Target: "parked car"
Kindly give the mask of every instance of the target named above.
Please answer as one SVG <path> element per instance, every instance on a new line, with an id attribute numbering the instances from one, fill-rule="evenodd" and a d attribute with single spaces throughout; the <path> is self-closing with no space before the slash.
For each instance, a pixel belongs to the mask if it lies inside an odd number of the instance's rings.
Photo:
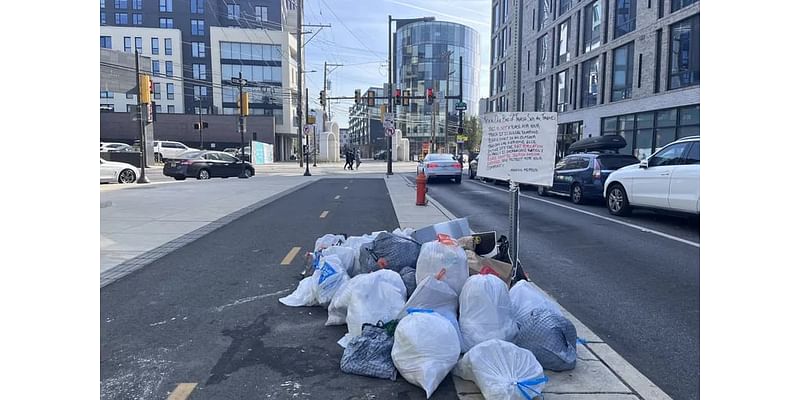
<path id="1" fill-rule="evenodd" d="M 239 150 L 238 148 L 226 148 L 222 151 L 229 154 L 236 156 L 236 152 L 237 154 Z"/>
<path id="2" fill-rule="evenodd" d="M 245 146 L 245 150 L 244 155 L 243 157 L 242 154 L 240 147 L 236 149 L 236 153 L 233 156 L 246 161 L 251 161 L 251 151 L 250 146 Z"/>
<path id="3" fill-rule="evenodd" d="M 172 141 L 154 141 L 154 145 L 153 150 L 156 163 L 157 162 L 163 162 L 166 160 L 178 158 L 183 153 L 189 151 L 198 151 L 198 149 L 191 148 L 180 142 Z"/>
<path id="4" fill-rule="evenodd" d="M 386 160 L 387 152 L 386 150 L 381 150 L 376 153 L 375 154 L 373 157 L 374 160 Z"/>
<path id="5" fill-rule="evenodd" d="M 132 146 L 124 143 L 108 142 L 101 142 L 100 147 L 100 152 L 121 151 L 134 151 Z"/>
<path id="6" fill-rule="evenodd" d="M 475 179 L 477 173 L 478 159 L 481 155 L 477 154 L 476 155 L 469 163 L 468 171 L 468 175 L 469 179 Z"/>
<path id="7" fill-rule="evenodd" d="M 242 163 L 243 161 L 225 152 L 214 151 L 193 150 L 184 153 L 176 159 L 171 159 L 166 161 L 163 168 L 163 175 L 172 177 L 177 180 L 183 180 L 189 177 L 195 177 L 201 180 L 217 177 L 225 178 L 238 176 L 242 171 Z M 249 162 L 244 162 L 245 173 L 248 177 L 256 174 L 253 167 Z"/>
<path id="8" fill-rule="evenodd" d="M 138 177 L 137 167 L 128 163 L 108 161 L 100 158 L 100 183 L 111 183 L 115 182 L 122 183 L 135 183 Z"/>
<path id="9" fill-rule="evenodd" d="M 439 178 L 454 179 L 457 184 L 461 184 L 463 165 L 451 154 L 428 154 L 420 163 L 427 180 L 430 181 L 435 178 Z"/>
<path id="10" fill-rule="evenodd" d="M 612 215 L 629 215 L 632 209 L 637 207 L 666 210 L 699 215 L 700 211 L 700 136 L 693 136 L 680 139 L 671 143 L 638 164 L 622 168 L 612 173 L 605 182 L 604 192 L 607 208 Z"/>
<path id="11" fill-rule="evenodd" d="M 595 152 L 569 154 L 563 158 L 556 164 L 554 172 L 553 186 L 549 188 L 538 186 L 539 195 L 555 194 L 569 196 L 573 203 L 580 204 L 589 199 L 603 199 L 604 184 L 609 175 L 619 168 L 640 162 L 637 158 L 631 155 Z"/>

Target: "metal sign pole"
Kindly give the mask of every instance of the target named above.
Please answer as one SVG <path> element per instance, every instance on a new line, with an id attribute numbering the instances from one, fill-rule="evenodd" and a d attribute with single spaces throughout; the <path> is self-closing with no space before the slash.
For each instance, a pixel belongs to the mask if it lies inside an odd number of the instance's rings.
<path id="1" fill-rule="evenodd" d="M 510 258 L 512 266 L 512 277 L 516 276 L 518 265 L 519 239 L 519 184 L 513 181 L 509 181 L 509 192 L 510 196 L 509 207 L 509 220 L 510 224 L 509 233 L 509 246 Z"/>

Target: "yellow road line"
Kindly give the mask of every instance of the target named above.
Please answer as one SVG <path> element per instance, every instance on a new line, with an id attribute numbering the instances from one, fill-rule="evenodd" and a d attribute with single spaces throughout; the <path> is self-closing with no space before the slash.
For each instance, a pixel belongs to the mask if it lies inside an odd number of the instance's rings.
<path id="1" fill-rule="evenodd" d="M 196 387 L 197 383 L 179 383 L 175 389 L 169 396 L 167 400 L 183 400 L 187 399 L 195 387 Z"/>
<path id="2" fill-rule="evenodd" d="M 281 263 L 281 265 L 290 265 L 295 257 L 297 255 L 301 248 L 299 247 L 293 247 L 287 254 L 284 258 Z"/>
<path id="3" fill-rule="evenodd" d="M 336 195 L 334 199 L 337 200 L 340 198 L 340 195 Z"/>
<path id="4" fill-rule="evenodd" d="M 321 219 L 326 218 L 327 214 L 328 216 L 329 211 L 325 210 L 327 211 L 323 211 L 320 216 Z"/>

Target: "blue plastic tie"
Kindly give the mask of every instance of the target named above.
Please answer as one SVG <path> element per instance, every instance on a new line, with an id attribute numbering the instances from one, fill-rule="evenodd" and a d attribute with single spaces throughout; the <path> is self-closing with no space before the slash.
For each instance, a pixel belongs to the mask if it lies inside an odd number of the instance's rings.
<path id="1" fill-rule="evenodd" d="M 528 394 L 527 391 L 528 390 L 532 391 L 538 397 L 541 393 L 532 388 L 534 386 L 548 382 L 549 378 L 543 375 L 540 377 L 520 382 L 516 382 L 516 386 L 526 400 L 533 400 L 533 397 Z"/>
<path id="2" fill-rule="evenodd" d="M 414 308 L 408 308 L 407 312 L 409 313 L 407 314 L 418 313 L 433 313 L 434 311 L 430 309 Z"/>
<path id="3" fill-rule="evenodd" d="M 576 345 L 580 345 L 581 344 L 585 345 L 587 344 L 587 340 L 583 338 L 578 337 L 577 340 Z"/>

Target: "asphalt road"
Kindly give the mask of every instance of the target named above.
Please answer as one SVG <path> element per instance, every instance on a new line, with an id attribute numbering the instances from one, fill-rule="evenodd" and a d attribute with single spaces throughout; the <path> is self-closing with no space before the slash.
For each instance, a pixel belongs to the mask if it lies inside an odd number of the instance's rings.
<path id="1" fill-rule="evenodd" d="M 520 198 L 520 260 L 532 279 L 663 390 L 676 399 L 699 399 L 700 287 L 699 219 L 663 215 L 645 211 L 637 211 L 629 218 L 611 217 L 600 202 L 575 207 L 567 198 L 548 197 L 540 198 L 532 188 L 526 188 Z M 497 231 L 499 235 L 508 233 L 508 199 L 507 186 L 471 181 L 464 177 L 462 185 L 446 182 L 430 183 L 428 194 L 458 217 L 468 217 L 473 231 Z M 615 220 L 636 226 L 621 225 Z"/>
<path id="2" fill-rule="evenodd" d="M 163 399 L 180 383 L 197 383 L 190 399 L 257 399 L 313 398 L 348 399 L 425 399 L 424 390 L 405 382 L 399 375 L 395 382 L 345 374 L 339 368 L 342 350 L 335 342 L 346 333 L 346 326 L 324 327 L 328 311 L 320 307 L 291 308 L 278 303 L 278 298 L 288 295 L 297 286 L 305 252 L 312 248 L 316 238 L 326 233 L 360 234 L 397 227 L 397 222 L 387 189 L 381 179 L 330 179 L 319 181 L 250 213 L 133 273 L 101 289 L 101 399 Z M 446 378 L 432 398 L 451 399 L 456 397 L 451 378 Z M 294 246 L 303 247 L 300 253 L 288 267 L 279 264 Z M 320 217 L 324 210 L 329 212 L 324 219 Z"/>

